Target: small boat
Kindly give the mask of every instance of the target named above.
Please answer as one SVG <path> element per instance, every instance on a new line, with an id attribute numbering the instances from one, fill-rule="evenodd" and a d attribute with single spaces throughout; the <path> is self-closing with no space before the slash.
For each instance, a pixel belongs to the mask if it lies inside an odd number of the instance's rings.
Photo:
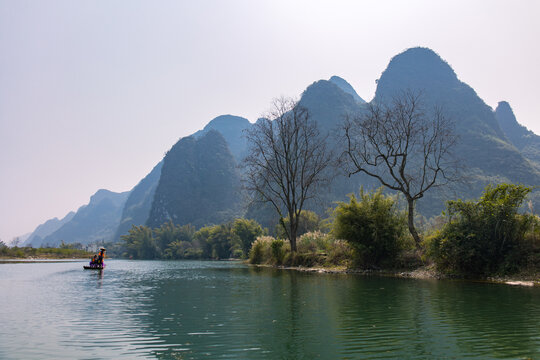
<path id="1" fill-rule="evenodd" d="M 104 263 L 102 266 L 94 265 L 84 265 L 83 267 L 84 269 L 97 270 L 103 270 L 106 266 Z"/>
<path id="2" fill-rule="evenodd" d="M 103 270 L 106 266 L 103 260 L 105 256 L 105 251 L 107 250 L 103 247 L 100 247 L 100 250 L 99 255 L 95 255 L 88 265 L 83 266 L 84 269 L 97 270 Z"/>

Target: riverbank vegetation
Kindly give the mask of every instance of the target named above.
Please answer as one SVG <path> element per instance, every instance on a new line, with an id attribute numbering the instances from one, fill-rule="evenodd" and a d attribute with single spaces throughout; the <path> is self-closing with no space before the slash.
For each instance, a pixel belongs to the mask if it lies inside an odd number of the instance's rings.
<path id="1" fill-rule="evenodd" d="M 215 259 L 246 258 L 250 248 L 255 239 L 263 234 L 263 230 L 259 224 L 252 220 L 238 219 L 228 223 L 203 227 L 197 230 L 191 224 L 180 226 L 170 221 L 157 228 L 152 229 L 147 226 L 133 226 L 129 233 L 122 236 L 120 244 L 113 245 L 112 250 L 121 256 L 134 259 Z"/>
<path id="2" fill-rule="evenodd" d="M 419 249 L 408 229 L 407 209 L 398 197 L 384 194 L 382 188 L 368 193 L 361 189 L 358 195 L 350 195 L 349 201 L 336 203 L 326 220 L 305 209 L 299 214 L 297 248 L 293 252 L 285 229 L 288 219 L 281 220 L 273 229 L 263 229 L 255 220 L 239 219 L 222 224 L 206 226 L 198 229 L 191 225 L 177 225 L 170 221 L 154 229 L 147 226 L 135 226 L 118 242 L 97 244 L 106 247 L 109 256 L 133 259 L 239 259 L 254 264 L 289 267 L 314 267 L 351 270 L 423 271 L 427 269 L 440 275 L 481 278 L 513 275 L 529 279 L 538 279 L 540 272 L 540 218 L 534 215 L 531 207 L 527 210 L 522 206 L 531 189 L 520 185 L 503 184 L 487 187 L 480 199 L 448 201 L 446 212 L 418 227 L 422 241 Z M 0 242 L 0 258 L 85 258 L 93 255 L 78 244 L 61 244 L 59 248 L 8 247 Z"/>
<path id="3" fill-rule="evenodd" d="M 443 275 L 470 277 L 502 276 L 516 274 L 526 274 L 530 277 L 540 273 L 540 222 L 537 216 L 518 212 L 531 189 L 520 185 L 502 184 L 497 186 L 488 186 L 480 199 L 465 201 L 460 200 L 448 202 L 446 212 L 428 222 L 427 226 L 419 227 L 422 240 L 420 249 L 408 230 L 408 219 L 406 210 L 398 197 L 384 194 L 382 188 L 372 192 L 361 190 L 357 196 L 351 195 L 348 202 L 337 202 L 328 219 L 321 220 L 315 213 L 304 211 L 300 215 L 297 249 L 293 252 L 286 232 L 282 228 L 286 219 L 277 224 L 275 229 L 264 229 L 254 220 L 238 219 L 228 223 L 203 227 L 197 230 L 191 225 L 178 226 L 171 221 L 154 230 L 144 226 L 134 226 L 120 243 L 108 245 L 116 255 L 134 259 L 246 259 L 252 264 L 290 267 L 291 266 L 373 270 L 408 271 L 425 268 Z"/>
<path id="4" fill-rule="evenodd" d="M 534 272 L 539 270 L 540 260 L 540 224 L 537 217 L 530 214 L 519 214 L 518 210 L 531 189 L 520 185 L 501 184 L 497 186 L 488 186 L 480 199 L 476 201 L 448 201 L 447 206 L 447 221 L 441 229 L 434 232 L 425 238 L 425 244 L 427 253 L 441 271 L 452 274 L 479 276 L 495 274 L 509 274 L 523 271 Z"/>
<path id="5" fill-rule="evenodd" d="M 332 212 L 330 233 L 312 232 L 301 235 L 297 253 L 291 253 L 288 241 L 267 236 L 258 238 L 251 249 L 250 263 L 289 266 L 316 266 L 325 267 L 344 266 L 350 269 L 414 270 L 425 267 L 442 275 L 481 278 L 491 276 L 503 276 L 517 274 L 533 279 L 540 274 L 540 222 L 537 216 L 517 212 L 531 189 L 520 185 L 503 184 L 496 186 L 488 186 L 480 199 L 467 201 L 448 201 L 446 212 L 423 230 L 421 248 L 417 248 L 412 237 L 407 231 L 407 217 L 405 211 L 398 211 L 396 198 L 384 195 L 380 189 L 371 193 L 360 192 L 359 197 L 351 196 L 349 202 L 339 202 Z"/>
<path id="6" fill-rule="evenodd" d="M 35 248 L 31 247 L 20 247 L 16 246 L 12 247 L 7 247 L 4 243 L 0 241 L 0 258 L 17 259 L 36 259 L 34 258 L 50 259 L 85 258 L 91 257 L 94 254 L 71 244 L 67 245 L 62 243 L 61 246 L 56 248 L 50 247 Z"/>

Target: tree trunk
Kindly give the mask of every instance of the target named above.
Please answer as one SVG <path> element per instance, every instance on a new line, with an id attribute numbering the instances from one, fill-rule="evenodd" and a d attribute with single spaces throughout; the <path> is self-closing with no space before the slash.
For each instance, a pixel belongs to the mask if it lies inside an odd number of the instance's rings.
<path id="1" fill-rule="evenodd" d="M 291 252 L 296 252 L 297 250 L 296 242 L 297 228 L 298 227 L 296 221 L 298 221 L 298 219 L 294 216 L 290 215 L 289 217 L 290 231 L 289 235 L 290 235 Z"/>
<path id="2" fill-rule="evenodd" d="M 421 248 L 420 243 L 420 238 L 418 234 L 414 225 L 414 200 L 412 199 L 407 199 L 408 203 L 408 227 L 410 232 L 414 239 L 416 246 L 417 250 Z"/>

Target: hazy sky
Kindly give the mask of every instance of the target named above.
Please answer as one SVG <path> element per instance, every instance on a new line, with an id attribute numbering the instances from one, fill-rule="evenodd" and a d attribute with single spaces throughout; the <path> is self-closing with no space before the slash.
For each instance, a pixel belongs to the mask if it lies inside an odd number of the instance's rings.
<path id="1" fill-rule="evenodd" d="M 488 105 L 495 107 L 499 100 L 509 101 L 520 123 L 540 135 L 540 105 L 538 89 L 540 82 L 540 1 L 335 1 L 258 1 L 254 0 L 238 1 L 46 1 L 0 0 L 0 239 L 6 241 L 30 231 L 49 218 L 60 217 L 86 203 L 94 192 L 101 188 L 126 192 L 148 173 L 178 139 L 195 132 L 219 114 L 232 114 L 246 117 L 252 121 L 268 109 L 271 99 L 280 95 L 297 96 L 312 82 L 338 74 L 350 82 L 362 98 L 368 101 L 374 96 L 376 80 L 394 55 L 410 47 L 427 46 L 438 52 L 454 69 L 461 80 L 472 86 Z"/>

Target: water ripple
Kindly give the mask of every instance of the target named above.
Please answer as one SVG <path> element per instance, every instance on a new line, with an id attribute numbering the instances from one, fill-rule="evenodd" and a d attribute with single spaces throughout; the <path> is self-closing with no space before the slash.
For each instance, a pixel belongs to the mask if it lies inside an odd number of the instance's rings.
<path id="1" fill-rule="evenodd" d="M 284 359 L 431 358 L 540 358 L 540 292 L 538 288 L 522 288 L 452 281 L 424 281 L 336 275 L 318 275 L 268 269 L 253 269 L 237 263 L 209 262 L 110 261 L 105 272 L 82 271 L 82 263 L 0 264 L 0 288 L 9 290 L 0 297 L 0 318 L 5 325 L 0 331 L 0 358 L 40 359 L 45 358 L 127 359 L 140 358 L 186 359 L 215 358 Z"/>

